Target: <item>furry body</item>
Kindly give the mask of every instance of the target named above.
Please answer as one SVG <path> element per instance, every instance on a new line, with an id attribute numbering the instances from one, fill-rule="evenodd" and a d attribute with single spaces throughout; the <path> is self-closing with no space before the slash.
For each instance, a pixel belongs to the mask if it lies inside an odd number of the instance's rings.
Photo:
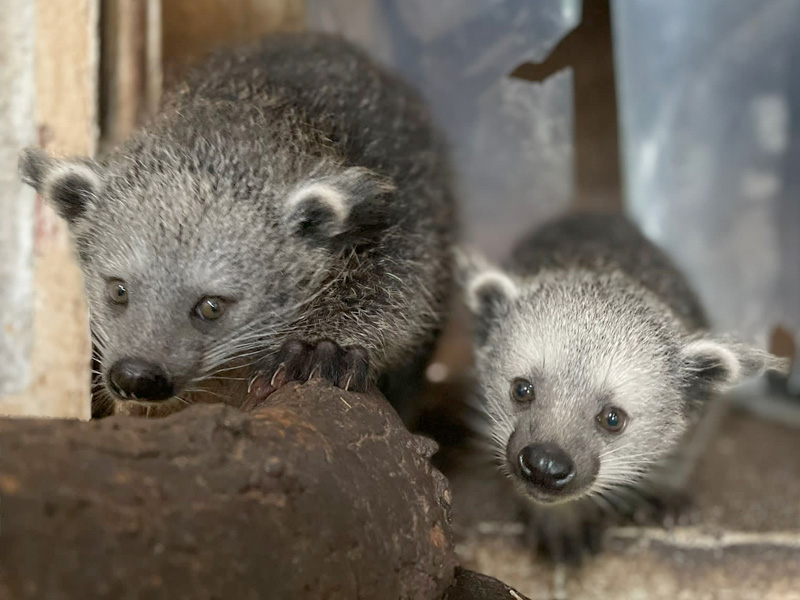
<path id="1" fill-rule="evenodd" d="M 688 283 L 666 256 L 621 216 L 577 215 L 555 220 L 518 242 L 504 268 L 494 268 L 474 258 L 470 264 L 469 299 L 475 317 L 476 367 L 480 401 L 501 469 L 514 481 L 531 540 L 554 559 L 578 559 L 587 550 L 598 550 L 602 527 L 620 517 L 663 516 L 685 498 L 687 443 L 711 395 L 718 389 L 781 364 L 767 352 L 709 335 L 703 309 Z"/>
<path id="2" fill-rule="evenodd" d="M 176 393 L 157 405 L 168 410 L 181 405 L 175 400 L 215 400 L 203 392 L 235 367 L 257 362 L 269 377 L 281 367 L 280 382 L 320 374 L 345 387 L 360 388 L 422 360 L 434 341 L 450 289 L 455 213 L 445 150 L 418 95 L 404 83 L 375 65 L 361 52 L 339 38 L 317 34 L 273 35 L 251 47 L 219 54 L 202 65 L 166 97 L 159 116 L 98 164 L 87 160 L 58 161 L 32 151 L 21 158 L 23 177 L 40 190 L 69 222 L 85 274 L 103 393 L 119 405 L 134 406 L 147 397 L 126 403 L 108 387 L 109 366 L 126 357 L 144 357 L 169 377 Z M 125 282 L 124 308 L 108 302 L 108 282 Z M 211 298 L 213 321 L 195 318 L 203 298 Z M 286 344 L 302 354 L 287 362 Z"/>

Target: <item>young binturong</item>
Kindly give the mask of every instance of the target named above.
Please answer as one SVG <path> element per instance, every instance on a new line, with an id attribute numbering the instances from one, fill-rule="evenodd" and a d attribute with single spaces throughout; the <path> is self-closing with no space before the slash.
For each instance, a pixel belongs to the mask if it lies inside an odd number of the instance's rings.
<path id="1" fill-rule="evenodd" d="M 783 361 L 762 350 L 710 333 L 703 310 L 689 285 L 664 254 L 622 216 L 581 214 L 556 219 L 518 242 L 504 268 L 496 268 L 476 254 L 462 254 L 468 301 L 474 316 L 475 356 L 478 399 L 501 470 L 510 478 L 519 497 L 528 541 L 553 560 L 571 562 L 600 549 L 603 528 L 633 517 L 661 517 L 674 512 L 687 497 L 686 465 L 689 443 L 713 394 L 766 370 L 788 368 Z"/>
<path id="2" fill-rule="evenodd" d="M 220 400 L 214 386 L 226 381 L 226 400 L 246 395 L 231 393 L 231 379 L 245 389 L 254 362 L 263 397 L 287 381 L 321 377 L 345 389 L 360 391 L 375 382 L 395 398 L 410 394 L 439 330 L 451 286 L 455 212 L 445 148 L 419 95 L 403 82 L 376 65 L 362 52 L 338 37 L 308 33 L 271 36 L 252 46 L 215 54 L 166 97 L 159 115 L 103 160 L 51 157 L 38 150 L 26 150 L 19 161 L 22 175 L 68 223 L 85 276 L 93 338 L 97 351 L 97 396 L 111 401 L 118 412 L 164 414 L 191 402 Z"/>

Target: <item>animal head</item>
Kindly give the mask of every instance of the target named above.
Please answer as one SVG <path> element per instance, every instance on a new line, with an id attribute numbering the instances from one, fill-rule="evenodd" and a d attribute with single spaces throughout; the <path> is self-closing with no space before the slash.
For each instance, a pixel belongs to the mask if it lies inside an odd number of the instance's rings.
<path id="1" fill-rule="evenodd" d="M 689 334 L 663 303 L 622 274 L 602 275 L 586 271 L 552 271 L 524 279 L 485 264 L 474 263 L 466 282 L 468 302 L 474 317 L 475 357 L 480 398 L 495 452 L 502 468 L 524 494 L 541 503 L 559 503 L 633 483 L 671 452 L 685 433 L 704 397 L 767 369 L 784 367 L 780 360 L 759 349 L 706 334 Z"/>
<path id="2" fill-rule="evenodd" d="M 142 132 L 102 164 L 88 159 L 56 159 L 36 150 L 25 151 L 19 160 L 23 180 L 34 187 L 69 225 L 84 273 L 94 341 L 100 352 L 100 370 L 104 387 L 114 400 L 164 401 L 185 395 L 228 365 L 252 362 L 258 353 L 275 350 L 281 337 L 335 274 L 336 257 L 362 233 L 377 226 L 375 207 L 393 190 L 389 182 L 366 169 L 344 166 L 333 157 L 318 153 L 298 158 L 283 151 L 287 138 L 256 140 L 235 132 L 214 141 L 214 134 L 175 136 Z"/>

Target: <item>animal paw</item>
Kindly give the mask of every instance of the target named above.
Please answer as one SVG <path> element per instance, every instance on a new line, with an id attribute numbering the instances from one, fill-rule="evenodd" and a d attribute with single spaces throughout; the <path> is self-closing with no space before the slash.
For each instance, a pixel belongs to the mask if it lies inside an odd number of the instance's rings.
<path id="1" fill-rule="evenodd" d="M 261 401 L 284 385 L 293 381 L 304 382 L 315 379 L 321 379 L 346 390 L 356 392 L 366 392 L 369 381 L 369 364 L 367 352 L 361 347 L 352 347 L 344 348 L 331 341 L 323 340 L 313 344 L 294 339 L 284 343 L 274 360 L 265 367 L 260 368 L 251 386 L 251 392 Z"/>
<path id="2" fill-rule="evenodd" d="M 693 504 L 688 494 L 677 491 L 669 491 L 663 493 L 642 495 L 640 503 L 636 508 L 633 518 L 634 522 L 641 525 L 656 524 L 668 529 L 680 525 L 690 524 L 693 520 Z"/>
<path id="3" fill-rule="evenodd" d="M 578 503 L 574 505 L 562 505 L 551 507 L 527 507 L 523 509 L 525 543 L 543 557 L 555 563 L 579 565 L 588 557 L 597 554 L 602 550 L 604 534 L 607 524 L 607 520 L 603 513 L 594 506 Z"/>

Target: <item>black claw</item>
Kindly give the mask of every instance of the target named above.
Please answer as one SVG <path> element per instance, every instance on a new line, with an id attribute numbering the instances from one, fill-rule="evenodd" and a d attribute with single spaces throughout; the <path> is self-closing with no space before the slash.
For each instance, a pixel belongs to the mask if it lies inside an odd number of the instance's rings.
<path id="1" fill-rule="evenodd" d="M 277 368 L 272 375 L 269 384 L 272 388 L 276 389 L 282 386 L 286 382 L 287 378 L 287 371 L 285 363 L 280 363 Z"/>
<path id="2" fill-rule="evenodd" d="M 311 346 L 299 340 L 289 340 L 284 344 L 279 352 L 275 362 L 278 366 L 275 370 L 276 374 L 282 364 L 285 372 L 284 377 L 284 382 L 295 381 L 305 381 L 303 376 L 306 369 L 306 364 Z"/>
<path id="3" fill-rule="evenodd" d="M 318 342 L 311 354 L 306 379 L 320 378 L 336 384 L 338 372 L 342 363 L 345 352 L 341 347 L 334 343 L 326 340 Z"/>
<path id="4" fill-rule="evenodd" d="M 345 351 L 342 363 L 342 368 L 336 381 L 338 386 L 349 391 L 356 392 L 365 392 L 368 386 L 369 364 L 367 352 L 362 347 L 350 347 Z"/>
<path id="5" fill-rule="evenodd" d="M 269 364 L 257 370 L 265 374 L 269 383 L 268 391 L 274 391 L 286 383 L 293 381 L 305 382 L 317 378 L 325 380 L 336 386 L 353 391 L 361 392 L 366 391 L 369 381 L 369 367 L 368 354 L 363 348 L 357 347 L 344 348 L 329 340 L 324 340 L 311 344 L 293 338 L 284 343 L 277 355 Z"/>

